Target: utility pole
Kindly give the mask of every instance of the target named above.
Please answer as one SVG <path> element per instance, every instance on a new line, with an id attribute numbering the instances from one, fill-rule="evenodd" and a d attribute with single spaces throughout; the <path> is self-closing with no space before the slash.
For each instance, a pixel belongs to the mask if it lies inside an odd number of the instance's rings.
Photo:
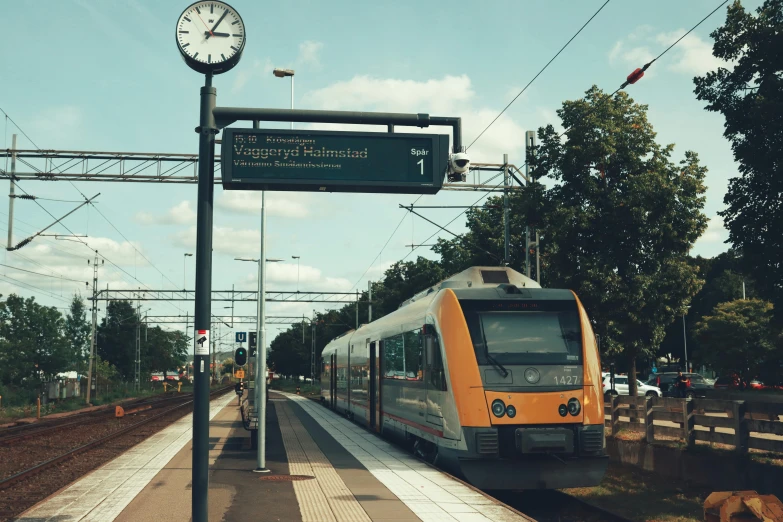
<path id="1" fill-rule="evenodd" d="M 140 292 L 137 299 L 137 305 L 136 309 L 137 313 L 136 330 L 136 340 L 135 373 L 135 386 L 136 390 L 140 390 L 140 383 L 141 379 L 140 368 L 140 356 L 141 348 L 140 331 L 141 327 L 140 306 Z"/>
<path id="2" fill-rule="evenodd" d="M 530 186 L 530 168 L 528 158 L 530 153 L 529 151 L 535 141 L 535 135 L 534 131 L 526 131 L 525 148 L 526 160 L 525 165 L 526 169 L 525 173 L 526 177 L 526 187 Z M 529 216 L 526 216 L 525 240 L 526 244 L 525 249 L 525 257 L 526 275 L 529 279 L 531 277 L 530 254 L 530 248 L 531 244 L 530 239 L 530 235 Z"/>
<path id="3" fill-rule="evenodd" d="M 17 134 L 12 134 L 12 150 L 10 170 L 10 179 L 8 221 L 8 228 L 7 249 L 11 248 L 13 244 L 13 216 L 15 193 L 15 188 L 16 158 L 16 150 Z"/>
<path id="4" fill-rule="evenodd" d="M 357 288 L 356 293 L 356 330 L 360 329 L 359 328 L 359 292 Z"/>
<path id="5" fill-rule="evenodd" d="M 315 376 L 316 363 L 315 359 L 316 349 L 316 318 L 317 316 L 314 310 L 313 316 L 312 327 L 311 351 L 312 369 L 311 373 Z"/>
<path id="6" fill-rule="evenodd" d="M 258 473 L 266 473 L 270 471 L 266 466 L 265 458 L 266 428 L 266 360 L 267 356 L 266 349 L 265 302 L 266 253 L 265 244 L 266 215 L 265 191 L 261 191 L 260 241 L 260 254 L 258 262 L 258 279 L 257 316 L 257 351 L 255 383 L 255 408 L 258 416 L 256 468 L 254 471 Z M 254 121 L 254 127 L 258 128 L 258 123 Z"/>
<path id="7" fill-rule="evenodd" d="M 508 186 L 509 182 L 508 169 L 508 155 L 504 154 L 503 158 L 504 192 L 504 211 L 503 215 L 504 227 L 504 266 L 510 266 L 510 229 L 509 206 L 509 195 Z"/>
<path id="8" fill-rule="evenodd" d="M 93 263 L 93 267 L 92 304 L 91 310 L 92 314 L 91 343 L 88 371 L 88 383 L 86 395 L 86 403 L 89 404 L 92 396 L 91 392 L 93 385 L 93 375 L 92 375 L 96 350 L 97 309 L 97 292 L 98 270 L 98 252 L 96 249 Z"/>
<path id="9" fill-rule="evenodd" d="M 372 323 L 372 282 L 368 280 L 368 323 Z"/>

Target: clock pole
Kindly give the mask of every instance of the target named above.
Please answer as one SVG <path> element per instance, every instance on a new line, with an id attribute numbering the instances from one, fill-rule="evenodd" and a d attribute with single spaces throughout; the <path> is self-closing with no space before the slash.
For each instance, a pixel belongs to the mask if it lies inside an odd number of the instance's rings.
<path id="1" fill-rule="evenodd" d="M 216 90 L 212 85 L 212 73 L 206 73 L 205 78 L 205 85 L 201 88 L 200 125 L 196 130 L 199 134 L 198 185 L 197 204 L 197 229 L 194 336 L 195 350 L 192 467 L 192 522 L 208 522 L 209 410 L 210 375 L 209 370 L 209 334 L 211 315 L 212 237 L 213 223 L 214 175 L 215 136 L 218 131 L 212 112 L 216 105 Z"/>

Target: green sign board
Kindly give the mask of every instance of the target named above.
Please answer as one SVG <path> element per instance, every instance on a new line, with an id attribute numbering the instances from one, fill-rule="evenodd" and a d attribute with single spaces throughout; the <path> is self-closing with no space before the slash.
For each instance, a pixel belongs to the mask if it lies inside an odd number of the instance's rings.
<path id="1" fill-rule="evenodd" d="M 433 194 L 440 190 L 447 170 L 449 150 L 449 135 L 327 131 L 227 128 L 223 132 L 221 155 L 223 188 L 230 190 L 304 191 Z"/>

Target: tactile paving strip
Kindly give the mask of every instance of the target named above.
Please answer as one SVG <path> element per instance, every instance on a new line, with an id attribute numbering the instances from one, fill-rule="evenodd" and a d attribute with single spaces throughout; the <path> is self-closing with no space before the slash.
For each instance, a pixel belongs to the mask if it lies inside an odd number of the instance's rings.
<path id="1" fill-rule="evenodd" d="M 312 475 L 317 480 L 296 481 L 292 483 L 299 504 L 303 522 L 372 522 L 369 517 L 296 416 L 290 411 L 290 407 L 284 403 L 275 407 L 289 464 L 289 470 L 292 475 Z"/>
<path id="2" fill-rule="evenodd" d="M 369 432 L 354 423 L 307 399 L 296 395 L 280 392 L 300 406 L 383 484 L 417 515 L 423 522 L 532 522 L 529 518 L 517 514 L 499 502 L 461 483 L 415 459 L 376 435 Z"/>

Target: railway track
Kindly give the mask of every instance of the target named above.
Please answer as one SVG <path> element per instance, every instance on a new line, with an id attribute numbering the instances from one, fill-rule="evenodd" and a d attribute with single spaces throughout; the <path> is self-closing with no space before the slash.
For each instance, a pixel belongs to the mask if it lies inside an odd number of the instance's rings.
<path id="1" fill-rule="evenodd" d="M 599 507 L 590 504 L 579 498 L 557 490 L 531 490 L 529 491 L 516 491 L 486 492 L 498 500 L 520 512 L 534 519 L 538 522 L 633 522 L 628 519 Z"/>
<path id="2" fill-rule="evenodd" d="M 0 521 L 10 520 L 49 495 L 112 459 L 189 412 L 193 394 L 182 397 L 172 397 L 156 401 L 153 409 L 146 410 L 134 417 L 112 420 L 104 418 L 103 423 L 97 422 L 88 430 L 73 430 L 71 422 L 48 427 L 46 435 L 39 437 L 34 445 L 26 446 L 29 435 L 16 433 L 12 439 L 5 439 L 5 446 L 0 448 L 13 457 L 0 459 L 5 469 L 0 482 Z M 40 444 L 41 438 L 55 437 L 67 444 Z M 212 399 L 233 389 L 233 385 L 210 392 Z M 108 424 L 114 425 L 110 429 L 95 436 L 97 429 Z M 32 461 L 24 459 L 29 452 L 39 452 Z M 19 470 L 18 459 L 25 463 Z M 13 471 L 9 474 L 9 465 Z M 42 435 L 39 430 L 35 435 Z"/>
<path id="3" fill-rule="evenodd" d="M 114 417 L 114 406 L 108 406 L 102 409 L 78 413 L 57 419 L 43 420 L 28 424 L 23 424 L 0 429 L 0 445 L 58 430 L 70 426 L 82 425 L 86 422 L 91 422 L 96 419 L 103 423 L 105 417 Z M 173 399 L 174 395 L 170 393 L 161 396 L 127 401 L 119 404 L 125 409 L 145 405 L 153 405 Z M 176 395 L 179 397 L 192 396 L 192 392 Z"/>

